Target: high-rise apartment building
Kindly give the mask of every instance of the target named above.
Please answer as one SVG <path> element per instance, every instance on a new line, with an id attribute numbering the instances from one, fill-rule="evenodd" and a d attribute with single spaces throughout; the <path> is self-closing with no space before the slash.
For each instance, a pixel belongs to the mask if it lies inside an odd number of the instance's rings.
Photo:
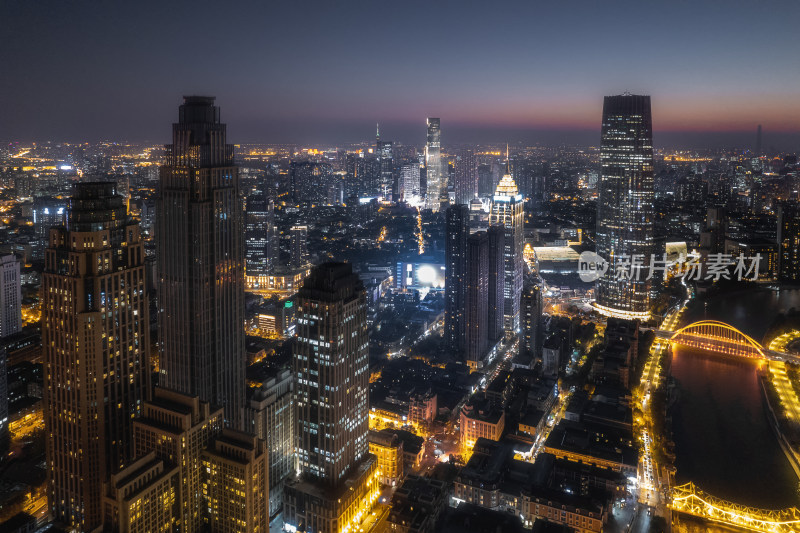
<path id="1" fill-rule="evenodd" d="M 203 487 L 202 452 L 223 429 L 223 409 L 211 409 L 207 402 L 202 402 L 199 398 L 156 387 L 152 400 L 145 403 L 141 417 L 133 421 L 134 458 L 153 452 L 156 457 L 179 469 L 178 512 L 177 522 L 179 531 L 190 533 L 203 531 L 205 527 L 206 504 L 203 499 Z"/>
<path id="2" fill-rule="evenodd" d="M 295 268 L 299 268 L 306 265 L 308 262 L 308 249 L 307 245 L 308 231 L 308 227 L 304 225 L 295 225 L 290 228 L 290 267 Z"/>
<path id="3" fill-rule="evenodd" d="M 490 224 L 502 226 L 504 230 L 504 328 L 508 336 L 520 332 L 520 300 L 524 271 L 523 245 L 524 233 L 524 200 L 518 190 L 509 170 L 497 185 L 493 198 L 490 216 Z"/>
<path id="4" fill-rule="evenodd" d="M 252 389 L 252 395 L 249 402 L 247 419 L 252 423 L 248 431 L 267 443 L 269 470 L 269 513 L 271 518 L 282 511 L 284 482 L 294 470 L 294 448 L 295 426 L 293 398 L 293 383 L 292 370 L 283 369 L 270 374 L 259 388 Z"/>
<path id="5" fill-rule="evenodd" d="M 9 410 L 9 396 L 7 375 L 8 365 L 6 348 L 0 345 L 0 456 L 4 457 L 8 451 L 10 443 Z"/>
<path id="6" fill-rule="evenodd" d="M 285 482 L 284 523 L 301 531 L 343 531 L 355 526 L 377 497 L 378 475 L 375 459 L 368 451 L 368 354 L 367 301 L 362 283 L 348 263 L 326 263 L 314 268 L 297 295 L 297 333 L 293 358 L 295 382 L 297 475 Z"/>
<path id="7" fill-rule="evenodd" d="M 157 251 L 160 348 L 160 384 L 225 409 L 226 422 L 233 427 L 242 427 L 245 402 L 244 263 L 244 224 L 238 170 L 233 161 L 233 146 L 226 143 L 226 125 L 220 121 L 220 112 L 212 97 L 188 96 L 180 107 L 178 122 L 173 125 L 173 143 L 167 146 L 166 163 L 161 169 L 157 214 Z"/>
<path id="8" fill-rule="evenodd" d="M 522 338 L 521 351 L 537 358 L 542 345 L 542 324 L 543 302 L 541 288 L 533 276 L 528 276 L 524 281 L 521 303 L 522 329 Z"/>
<path id="9" fill-rule="evenodd" d="M 455 204 L 461 204 L 468 205 L 472 199 L 477 196 L 478 190 L 477 162 L 475 156 L 474 151 L 470 149 L 462 149 L 457 151 L 454 162 L 454 184 Z"/>
<path id="10" fill-rule="evenodd" d="M 467 364 L 474 369 L 482 367 L 488 346 L 488 322 L 489 240 L 487 232 L 482 231 L 469 236 L 467 240 L 464 313 L 465 335 L 465 356 Z"/>
<path id="11" fill-rule="evenodd" d="M 414 162 L 405 164 L 401 167 L 400 178 L 402 189 L 402 199 L 407 202 L 413 202 L 418 200 L 420 196 L 420 167 L 418 163 Z"/>
<path id="12" fill-rule="evenodd" d="M 654 210 L 652 124 L 650 96 L 625 94 L 605 97 L 603 111 L 601 147 L 601 175 L 599 183 L 596 238 L 598 255 L 608 262 L 608 269 L 596 282 L 596 309 L 603 314 L 620 318 L 647 319 L 650 315 L 650 282 L 647 278 L 646 268 L 654 251 L 653 228 Z M 636 265 L 644 265 L 640 270 Z"/>
<path id="13" fill-rule="evenodd" d="M 440 209 L 440 199 L 443 190 L 446 190 L 447 185 L 441 157 L 441 143 L 440 118 L 427 118 L 427 140 L 425 150 L 426 182 L 426 208 L 436 211 Z"/>
<path id="14" fill-rule="evenodd" d="M 489 242 L 488 291 L 487 310 L 488 316 L 487 333 L 490 344 L 497 342 L 504 335 L 504 312 L 505 298 L 504 294 L 505 280 L 505 238 L 506 232 L 503 226 L 495 225 L 489 227 L 487 231 Z"/>
<path id="15" fill-rule="evenodd" d="M 778 279 L 780 283 L 793 284 L 800 283 L 800 206 L 796 203 L 787 202 L 780 205 L 778 209 L 778 231 L 777 235 L 778 245 Z"/>
<path id="16" fill-rule="evenodd" d="M 8 254 L 10 255 L 0 256 L 0 338 L 19 332 L 22 328 L 22 321 L 21 312 L 22 306 L 20 267 L 20 262 L 14 254 Z"/>
<path id="17" fill-rule="evenodd" d="M 138 225 L 129 220 L 122 197 L 116 194 L 116 184 L 107 182 L 78 183 L 69 204 L 67 225 L 51 229 L 42 282 L 43 409 L 47 440 L 48 499 L 52 515 L 56 520 L 85 531 L 100 526 L 102 519 L 102 485 L 108 475 L 120 468 L 133 457 L 131 420 L 140 414 L 149 390 L 149 308 L 145 285 L 144 252 Z"/>
<path id="18" fill-rule="evenodd" d="M 268 492 L 268 463 L 265 442 L 251 435 L 236 430 L 226 429 L 201 453 L 201 468 L 203 472 L 202 491 L 205 502 L 204 514 L 208 531 L 223 533 L 269 533 Z"/>
<path id="19" fill-rule="evenodd" d="M 450 346 L 456 349 L 464 348 L 465 323 L 464 316 L 466 285 L 467 251 L 467 239 L 470 233 L 469 224 L 469 211 L 466 205 L 455 205 L 448 208 L 446 212 L 445 243 L 445 336 Z"/>
<path id="20" fill-rule="evenodd" d="M 267 179 L 261 179 L 250 193 L 246 199 L 245 254 L 245 263 L 246 285 L 250 288 L 268 287 L 268 279 L 274 272 L 276 266 L 277 248 L 277 240 L 275 232 L 274 207 L 274 202 L 269 193 L 269 184 Z"/>

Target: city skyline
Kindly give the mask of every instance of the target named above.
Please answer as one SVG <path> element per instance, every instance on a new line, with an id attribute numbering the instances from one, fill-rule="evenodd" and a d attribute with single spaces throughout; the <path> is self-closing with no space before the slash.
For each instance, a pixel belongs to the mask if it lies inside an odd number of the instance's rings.
<path id="1" fill-rule="evenodd" d="M 629 10 L 630 3 L 575 2 L 573 6 L 547 6 L 510 2 L 505 5 L 456 9 L 446 2 L 423 12 L 421 4 L 386 7 L 389 29 L 407 23 L 410 30 L 378 32 L 380 15 L 354 6 L 334 8 L 318 4 L 245 10 L 218 6 L 214 17 L 204 18 L 203 11 L 147 4 L 132 6 L 57 6 L 35 12 L 28 5 L 8 5 L 0 21 L 7 58 L 7 75 L 0 84 L 6 103 L 0 137 L 4 140 L 90 140 L 161 141 L 164 133 L 154 126 L 174 106 L 173 94 L 212 94 L 229 103 L 224 120 L 237 126 L 239 142 L 346 142 L 369 138 L 376 122 L 381 122 L 382 138 L 410 143 L 425 136 L 417 122 L 427 116 L 439 116 L 447 123 L 447 143 L 511 140 L 594 143 L 598 139 L 596 96 L 629 92 L 654 95 L 656 145 L 692 144 L 700 131 L 705 145 L 753 144 L 757 125 L 763 124 L 765 146 L 784 146 L 798 138 L 798 72 L 786 67 L 799 43 L 790 23 L 799 6 L 788 1 L 768 6 L 742 3 L 722 11 L 710 3 L 687 5 L 655 3 Z M 224 28 L 176 61 L 186 39 L 211 24 Z M 608 53 L 624 43 L 619 37 L 605 38 L 606 27 L 626 26 L 626 38 L 642 44 L 621 54 Z M 424 35 L 437 55 L 422 63 Z M 758 47 L 741 35 L 761 37 Z M 102 71 L 103 87 L 90 80 Z"/>

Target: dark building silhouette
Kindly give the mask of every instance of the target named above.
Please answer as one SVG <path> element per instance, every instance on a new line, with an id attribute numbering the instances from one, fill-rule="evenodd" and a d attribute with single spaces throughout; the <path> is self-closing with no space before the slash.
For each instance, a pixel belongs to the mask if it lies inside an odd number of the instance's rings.
<path id="1" fill-rule="evenodd" d="M 481 368 L 488 346 L 488 303 L 489 263 L 489 238 L 486 232 L 482 231 L 469 236 L 467 240 L 466 283 L 464 316 L 465 328 L 465 357 L 468 365 L 472 368 Z"/>
<path id="2" fill-rule="evenodd" d="M 780 205 L 777 212 L 778 226 L 778 279 L 780 283 L 795 284 L 800 283 L 800 208 L 797 203 L 788 202 Z"/>
<path id="3" fill-rule="evenodd" d="M 456 349 L 464 348 L 464 339 L 465 329 L 464 314 L 466 287 L 467 249 L 467 239 L 469 235 L 469 208 L 464 205 L 456 205 L 448 208 L 446 212 L 445 245 L 445 336 L 449 345 Z"/>
<path id="4" fill-rule="evenodd" d="M 220 112 L 212 97 L 188 96 L 179 109 L 179 121 L 173 125 L 173 143 L 167 146 L 166 163 L 161 169 L 157 214 L 157 262 L 159 282 L 158 302 L 159 310 L 161 385 L 185 394 L 198 396 L 201 400 L 225 409 L 226 422 L 233 427 L 242 427 L 245 396 L 244 270 L 244 224 L 238 170 L 234 163 L 233 146 L 226 143 L 226 125 L 220 121 Z"/>

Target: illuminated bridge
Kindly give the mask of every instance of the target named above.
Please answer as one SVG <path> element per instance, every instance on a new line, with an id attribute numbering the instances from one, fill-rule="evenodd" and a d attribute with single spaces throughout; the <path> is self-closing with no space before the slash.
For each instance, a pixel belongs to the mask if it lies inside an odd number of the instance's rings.
<path id="1" fill-rule="evenodd" d="M 697 349 L 706 350 L 733 356 L 755 359 L 772 359 L 796 363 L 800 362 L 797 357 L 785 353 L 768 350 L 751 337 L 726 323 L 710 320 L 704 320 L 687 325 L 675 331 L 667 331 L 661 330 L 655 331 L 658 337 L 669 340 L 671 343 Z"/>
<path id="2" fill-rule="evenodd" d="M 693 515 L 711 521 L 735 526 L 753 531 L 783 533 L 800 531 L 800 511 L 794 507 L 783 510 L 765 510 L 748 507 L 728 502 L 705 493 L 690 482 L 673 488 L 670 507 L 675 511 Z"/>

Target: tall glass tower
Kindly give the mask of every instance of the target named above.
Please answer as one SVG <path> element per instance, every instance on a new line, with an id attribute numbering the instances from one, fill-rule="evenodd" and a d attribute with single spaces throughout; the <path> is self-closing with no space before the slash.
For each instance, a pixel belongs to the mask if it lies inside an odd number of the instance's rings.
<path id="1" fill-rule="evenodd" d="M 226 125 L 220 122 L 220 112 L 212 97 L 188 96 L 179 108 L 179 122 L 173 125 L 173 143 L 167 146 L 166 163 L 161 169 L 157 216 L 157 249 L 159 322 L 161 358 L 160 363 L 160 385 L 224 408 L 227 425 L 242 428 L 245 392 L 244 274 L 244 227 L 242 203 L 240 199 L 238 170 L 233 161 L 233 146 L 226 143 Z"/>
<path id="2" fill-rule="evenodd" d="M 652 126 L 650 96 L 625 94 L 605 97 L 602 122 L 601 165 L 597 219 L 597 253 L 608 262 L 608 268 L 596 283 L 596 308 L 604 315 L 633 319 L 647 319 L 650 314 L 650 282 L 647 278 L 647 267 L 654 249 L 653 223 L 654 208 Z M 643 265 L 637 272 L 636 264 Z"/>
<path id="3" fill-rule="evenodd" d="M 502 226 L 504 230 L 504 328 L 508 336 L 520 332 L 520 300 L 522 292 L 524 269 L 523 244 L 524 232 L 524 199 L 518 190 L 509 169 L 497 186 L 493 199 L 490 215 L 490 224 Z"/>
<path id="4" fill-rule="evenodd" d="M 441 155 L 440 118 L 427 118 L 427 141 L 425 151 L 425 161 L 427 172 L 426 203 L 426 207 L 435 211 L 439 211 L 441 192 L 447 186 L 444 182 Z"/>

